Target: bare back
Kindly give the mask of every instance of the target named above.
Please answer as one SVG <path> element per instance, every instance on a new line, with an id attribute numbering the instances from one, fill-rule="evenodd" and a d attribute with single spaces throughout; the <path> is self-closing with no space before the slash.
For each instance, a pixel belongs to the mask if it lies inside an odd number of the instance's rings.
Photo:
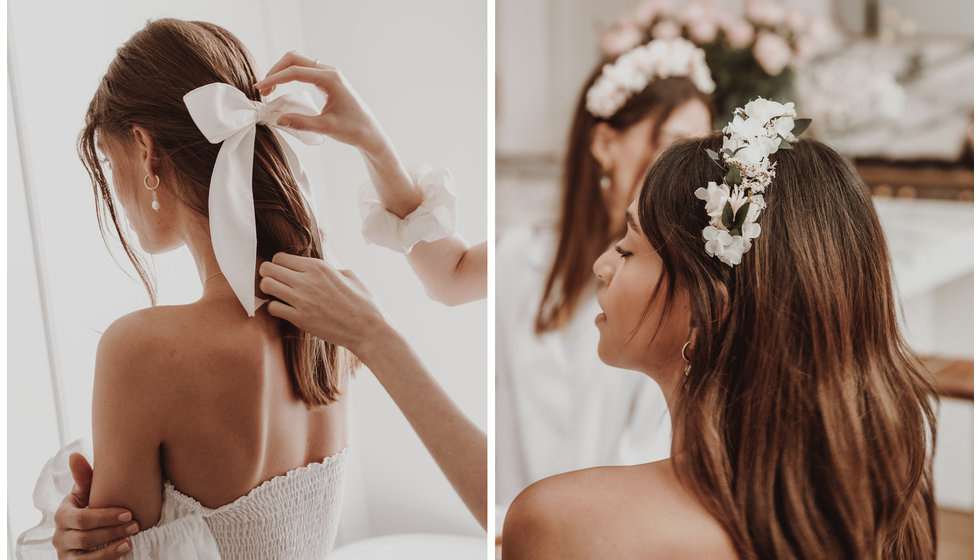
<path id="1" fill-rule="evenodd" d="M 237 300 L 228 298 L 179 306 L 162 306 L 140 311 L 117 320 L 103 336 L 97 361 L 93 423 L 97 463 L 91 505 L 113 505 L 130 508 L 144 528 L 156 522 L 159 510 L 159 490 L 164 479 L 205 506 L 215 508 L 236 500 L 263 482 L 341 451 L 347 446 L 346 395 L 330 405 L 309 408 L 293 392 L 279 333 L 279 321 L 261 307 L 252 319 L 245 316 Z M 108 475 L 100 476 L 100 466 L 107 465 Z M 155 487 L 156 497 L 146 497 Z"/>
<path id="2" fill-rule="evenodd" d="M 279 337 L 279 319 L 270 316 L 262 306 L 251 320 L 243 316 L 239 305 L 215 304 L 195 304 L 175 311 L 177 321 L 184 322 L 187 347 L 173 355 L 174 386 L 172 420 L 165 432 L 161 453 L 164 475 L 179 489 L 209 507 L 216 507 L 230 502 L 266 480 L 341 451 L 347 444 L 346 398 L 326 406 L 308 408 L 293 392 Z"/>

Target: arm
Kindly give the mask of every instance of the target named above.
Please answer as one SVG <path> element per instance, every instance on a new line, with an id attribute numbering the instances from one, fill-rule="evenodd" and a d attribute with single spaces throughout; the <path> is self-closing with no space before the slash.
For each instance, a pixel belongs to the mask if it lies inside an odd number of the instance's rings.
<path id="1" fill-rule="evenodd" d="M 105 332 L 98 346 L 93 397 L 93 430 L 94 462 L 98 468 L 93 474 L 90 504 L 92 508 L 121 507 L 128 509 L 141 528 L 153 527 L 159 519 L 162 496 L 162 470 L 160 464 L 160 448 L 162 441 L 161 396 L 166 394 L 154 371 L 155 362 L 153 348 L 160 329 L 147 321 L 143 311 L 118 319 Z"/>
<path id="2" fill-rule="evenodd" d="M 56 530 L 52 538 L 52 544 L 56 549 L 59 559 L 88 560 L 114 560 L 120 558 L 131 549 L 131 544 L 126 540 L 121 540 L 136 533 L 140 527 L 133 521 L 131 513 L 120 508 L 91 509 L 87 507 L 91 488 L 92 470 L 86 459 L 79 453 L 70 455 L 69 464 L 75 483 L 71 493 L 62 502 L 55 515 Z M 114 545 L 96 548 L 109 543 Z"/>
<path id="3" fill-rule="evenodd" d="M 295 80 L 313 84 L 328 96 L 322 114 L 314 116 L 292 114 L 283 116 L 278 124 L 298 129 L 318 132 L 355 147 L 360 151 L 372 182 L 385 209 L 400 218 L 404 218 L 418 208 L 423 199 L 423 192 L 412 180 L 397 154 L 392 143 L 371 111 L 339 71 L 291 51 L 273 66 L 266 78 L 254 85 L 264 95 L 270 95 L 277 85 Z M 486 297 L 486 242 L 471 248 L 461 236 L 453 235 L 434 242 L 419 242 L 408 256 L 408 261 L 431 298 L 448 305 L 455 305 Z"/>
<path id="4" fill-rule="evenodd" d="M 279 253 L 269 262 L 263 263 L 260 268 L 262 291 L 282 301 L 270 301 L 268 313 L 286 320 L 322 339 L 348 348 L 369 368 L 399 407 L 470 511 L 485 529 L 487 516 L 486 485 L 486 436 L 458 408 L 431 376 L 401 336 L 388 324 L 373 298 L 352 272 L 336 270 L 320 260 Z"/>
<path id="5" fill-rule="evenodd" d="M 404 339 L 393 329 L 389 327 L 372 336 L 370 348 L 361 347 L 353 351 L 373 373 L 400 409 L 469 510 L 485 529 L 487 525 L 487 439 L 485 434 L 467 418 L 432 377 Z"/>

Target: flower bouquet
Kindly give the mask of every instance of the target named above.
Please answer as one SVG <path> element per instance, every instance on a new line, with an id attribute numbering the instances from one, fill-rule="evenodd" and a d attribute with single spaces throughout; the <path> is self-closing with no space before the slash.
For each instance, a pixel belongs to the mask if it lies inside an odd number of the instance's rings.
<path id="1" fill-rule="evenodd" d="M 725 124 L 736 108 L 759 96 L 784 102 L 794 100 L 793 83 L 793 66 L 801 61 L 809 60 L 828 43 L 832 29 L 826 21 L 812 19 L 802 12 L 789 10 L 784 6 L 771 0 L 746 0 L 744 14 L 740 15 L 720 7 L 711 0 L 688 0 L 676 6 L 669 0 L 646 0 L 601 35 L 599 47 L 604 57 L 614 57 L 650 40 L 684 37 L 704 50 L 712 78 L 717 86 L 714 96 L 714 108 L 718 126 Z"/>

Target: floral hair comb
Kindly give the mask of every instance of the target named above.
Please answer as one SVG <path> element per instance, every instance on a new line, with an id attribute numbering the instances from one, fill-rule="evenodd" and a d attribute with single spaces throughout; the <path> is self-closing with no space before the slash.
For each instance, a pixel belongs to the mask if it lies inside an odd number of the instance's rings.
<path id="1" fill-rule="evenodd" d="M 778 150 L 791 148 L 791 144 L 809 125 L 812 119 L 798 119 L 793 103 L 781 104 L 761 97 L 734 111 L 734 119 L 723 129 L 725 136 L 721 153 L 706 148 L 707 155 L 727 172 L 721 184 L 711 182 L 695 191 L 695 196 L 704 201 L 710 224 L 702 230 L 706 252 L 732 267 L 740 263 L 742 257 L 751 247 L 751 240 L 759 236 L 761 229 L 757 221 L 762 210 L 766 207 L 763 194 L 774 178 L 776 165 L 769 161 L 769 156 Z"/>

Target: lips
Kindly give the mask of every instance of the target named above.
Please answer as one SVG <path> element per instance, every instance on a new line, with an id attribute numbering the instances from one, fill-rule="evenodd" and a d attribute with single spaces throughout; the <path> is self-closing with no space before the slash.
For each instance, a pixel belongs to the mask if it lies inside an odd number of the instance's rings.
<path id="1" fill-rule="evenodd" d="M 595 320 L 595 324 L 598 325 L 602 323 L 606 322 L 606 317 L 605 313 L 600 313 L 596 316 Z"/>

